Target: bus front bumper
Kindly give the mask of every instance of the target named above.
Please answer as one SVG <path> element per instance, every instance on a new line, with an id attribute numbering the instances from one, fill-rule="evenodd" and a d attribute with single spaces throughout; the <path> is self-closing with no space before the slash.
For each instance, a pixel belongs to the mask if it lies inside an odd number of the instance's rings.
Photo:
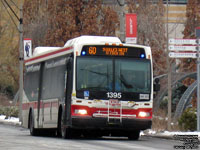
<path id="1" fill-rule="evenodd" d="M 117 119 L 109 118 L 111 119 L 106 118 L 102 118 L 86 117 L 81 117 L 75 116 L 77 117 L 72 117 L 72 128 L 81 129 L 114 129 L 131 130 L 145 130 L 151 128 L 152 122 L 152 120 L 150 119 L 139 119 L 135 118 L 133 119 L 127 118 Z"/>

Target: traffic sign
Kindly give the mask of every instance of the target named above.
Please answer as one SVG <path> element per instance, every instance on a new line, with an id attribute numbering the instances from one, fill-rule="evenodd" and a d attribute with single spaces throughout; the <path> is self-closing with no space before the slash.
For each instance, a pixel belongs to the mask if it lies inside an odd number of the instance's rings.
<path id="1" fill-rule="evenodd" d="M 175 45 L 170 45 L 169 48 L 169 50 L 174 51 L 174 50 L 181 51 L 196 51 L 196 49 L 197 51 L 196 46 L 189 46 Z"/>
<path id="2" fill-rule="evenodd" d="M 196 45 L 197 43 L 196 44 L 196 39 L 169 39 L 169 44 L 174 44 L 178 45 L 187 44 Z"/>
<path id="3" fill-rule="evenodd" d="M 186 52 L 188 53 L 184 52 L 180 53 L 182 52 L 170 52 L 169 55 L 169 57 L 174 58 L 197 58 L 197 53 L 195 52 Z"/>

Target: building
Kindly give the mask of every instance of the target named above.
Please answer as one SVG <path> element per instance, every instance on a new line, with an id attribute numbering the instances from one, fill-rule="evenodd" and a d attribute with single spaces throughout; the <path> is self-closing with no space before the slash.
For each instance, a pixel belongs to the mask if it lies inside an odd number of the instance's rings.
<path id="1" fill-rule="evenodd" d="M 185 27 L 184 26 L 186 19 L 186 9 L 187 1 L 189 0 L 168 0 L 168 21 L 167 19 L 167 10 L 166 12 L 164 20 L 166 20 L 166 22 L 168 22 L 169 32 L 169 38 L 183 38 L 183 32 Z M 113 5 L 118 6 L 124 1 L 125 5 L 127 2 L 126 0 L 103 0 L 103 4 L 106 5 Z M 156 3 L 160 0 L 146 0 L 147 3 Z M 167 9 L 167 0 L 163 0 L 165 6 Z M 120 15 L 120 8 L 118 12 Z M 136 2 L 138 1 L 134 0 L 132 0 Z M 126 6 L 125 8 L 125 13 L 126 11 Z"/>
<path id="2" fill-rule="evenodd" d="M 182 34 L 184 30 L 185 26 L 184 25 L 186 21 L 186 10 L 187 0 L 169 0 L 168 5 L 168 17 L 169 33 L 169 38 L 183 38 L 183 34 Z M 165 18 L 167 21 L 167 14 L 166 12 Z M 167 9 L 167 5 L 165 0 L 165 6 Z"/>

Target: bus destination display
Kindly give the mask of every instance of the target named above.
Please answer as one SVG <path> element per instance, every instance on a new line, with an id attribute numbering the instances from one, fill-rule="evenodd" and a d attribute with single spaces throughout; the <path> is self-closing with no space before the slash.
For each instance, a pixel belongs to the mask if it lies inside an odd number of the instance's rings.
<path id="1" fill-rule="evenodd" d="M 116 46 L 97 45 L 91 45 L 89 46 L 83 46 L 82 50 L 81 55 L 94 56 L 129 56 L 137 58 L 141 58 L 142 55 L 144 59 L 145 57 L 145 52 L 143 48 L 133 47 Z"/>

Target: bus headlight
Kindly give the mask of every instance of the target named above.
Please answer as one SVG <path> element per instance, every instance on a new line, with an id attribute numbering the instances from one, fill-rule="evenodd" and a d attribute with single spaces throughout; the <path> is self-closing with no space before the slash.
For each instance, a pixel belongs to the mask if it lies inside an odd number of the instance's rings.
<path id="1" fill-rule="evenodd" d="M 147 117 L 151 116 L 150 115 L 150 113 L 148 112 L 140 111 L 138 115 L 138 116 L 142 118 Z"/>
<path id="2" fill-rule="evenodd" d="M 83 109 L 75 109 L 75 114 L 86 115 L 87 114 L 87 110 Z"/>

